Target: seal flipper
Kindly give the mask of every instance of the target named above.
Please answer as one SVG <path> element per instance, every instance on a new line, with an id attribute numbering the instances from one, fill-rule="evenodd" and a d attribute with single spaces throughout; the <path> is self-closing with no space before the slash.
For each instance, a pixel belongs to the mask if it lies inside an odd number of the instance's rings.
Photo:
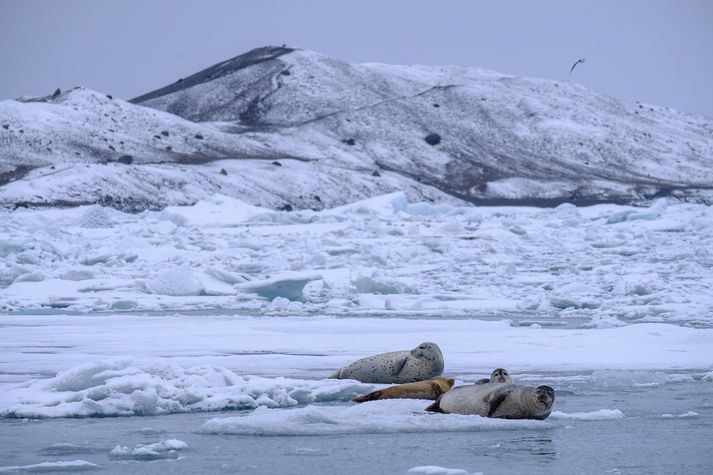
<path id="1" fill-rule="evenodd" d="M 408 359 L 407 357 L 403 357 L 402 359 L 396 361 L 393 366 L 391 371 L 393 376 L 397 376 L 402 370 L 406 364 L 406 363 Z"/>
<path id="2" fill-rule="evenodd" d="M 490 379 L 488 378 L 484 378 L 475 382 L 474 384 L 477 385 L 485 384 L 490 382 Z"/>
<path id="3" fill-rule="evenodd" d="M 491 417 L 495 413 L 498 408 L 505 400 L 509 394 L 509 390 L 508 391 L 495 394 L 488 402 L 486 417 Z"/>
<path id="4" fill-rule="evenodd" d="M 441 396 L 439 396 L 437 400 L 432 404 L 428 406 L 425 410 L 431 412 L 443 413 L 447 413 L 440 407 Z"/>
<path id="5" fill-rule="evenodd" d="M 341 374 L 342 368 L 339 368 L 326 379 L 341 379 Z"/>
<path id="6" fill-rule="evenodd" d="M 381 399 L 382 393 L 381 389 L 367 394 L 363 396 L 353 398 L 352 401 L 357 403 L 361 403 L 369 401 L 377 400 Z"/>

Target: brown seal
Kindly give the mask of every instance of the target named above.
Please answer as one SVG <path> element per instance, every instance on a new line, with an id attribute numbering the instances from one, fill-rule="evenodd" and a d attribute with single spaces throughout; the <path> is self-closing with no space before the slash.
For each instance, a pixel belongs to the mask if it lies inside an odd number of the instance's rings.
<path id="1" fill-rule="evenodd" d="M 488 417 L 510 419 L 535 419 L 542 420 L 548 417 L 554 404 L 555 398 L 554 390 L 550 386 L 527 387 L 514 384 L 500 383 L 487 383 L 479 385 L 470 385 L 456 387 L 444 394 L 433 404 L 425 410 L 434 412 L 464 414 L 473 414 Z"/>
<path id="2" fill-rule="evenodd" d="M 438 375 L 430 380 L 391 386 L 381 390 L 374 391 L 363 396 L 352 398 L 353 402 L 361 403 L 374 400 L 402 398 L 413 399 L 426 399 L 435 400 L 453 387 L 455 381 L 451 378 L 446 378 Z"/>

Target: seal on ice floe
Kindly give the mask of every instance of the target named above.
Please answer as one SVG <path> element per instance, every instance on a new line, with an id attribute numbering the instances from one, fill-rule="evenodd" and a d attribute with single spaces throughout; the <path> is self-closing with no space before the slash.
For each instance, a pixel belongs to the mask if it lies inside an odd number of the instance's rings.
<path id="1" fill-rule="evenodd" d="M 479 385 L 470 385 L 456 387 L 444 394 L 433 404 L 425 410 L 434 412 L 464 414 L 473 414 L 485 417 L 512 419 L 533 419 L 542 420 L 548 417 L 552 409 L 555 399 L 554 390 L 548 386 L 528 387 L 506 383 L 487 383 Z"/>
<path id="2" fill-rule="evenodd" d="M 444 366 L 444 360 L 440 349 L 436 343 L 424 342 L 412 350 L 384 353 L 360 359 L 335 371 L 329 378 L 336 379 L 354 379 L 364 383 L 400 384 L 427 380 L 442 374 Z"/>
<path id="3" fill-rule="evenodd" d="M 451 378 L 446 378 L 442 376 L 437 376 L 429 380 L 396 385 L 372 392 L 363 396 L 352 398 L 353 402 L 361 403 L 374 400 L 403 398 L 410 399 L 426 399 L 435 400 L 453 387 L 455 381 Z"/>
<path id="4" fill-rule="evenodd" d="M 488 383 L 512 383 L 512 379 L 509 374 L 508 371 L 502 368 L 496 368 L 491 374 L 490 378 L 484 378 L 477 381 L 474 383 L 477 385 Z"/>

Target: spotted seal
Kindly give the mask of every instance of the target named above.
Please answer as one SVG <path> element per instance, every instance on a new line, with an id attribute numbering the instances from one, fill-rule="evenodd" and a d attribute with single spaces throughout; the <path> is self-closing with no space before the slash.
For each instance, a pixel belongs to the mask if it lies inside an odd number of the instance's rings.
<path id="1" fill-rule="evenodd" d="M 440 349 L 436 343 L 424 342 L 412 350 L 393 352 L 375 355 L 360 359 L 335 371 L 329 378 L 336 379 L 354 379 L 364 383 L 400 384 L 427 380 L 442 374 L 444 366 L 444 360 Z"/>
<path id="2" fill-rule="evenodd" d="M 555 401 L 555 392 L 550 386 L 527 387 L 519 385 L 506 383 L 484 383 L 486 384 L 460 386 L 452 389 L 443 395 L 433 404 L 429 406 L 426 410 L 434 412 L 480 415 L 486 417 L 510 419 L 534 419 L 543 420 L 549 416 Z"/>
<path id="3" fill-rule="evenodd" d="M 512 383 L 512 379 L 507 370 L 500 368 L 496 368 L 491 374 L 490 378 L 484 378 L 479 380 L 474 383 L 478 385 L 488 383 Z"/>
<path id="4" fill-rule="evenodd" d="M 451 378 L 446 378 L 442 376 L 437 376 L 429 380 L 396 385 L 372 392 L 363 396 L 352 398 L 353 402 L 361 403 L 374 400 L 403 398 L 410 399 L 426 399 L 435 400 L 453 387 L 455 381 Z"/>

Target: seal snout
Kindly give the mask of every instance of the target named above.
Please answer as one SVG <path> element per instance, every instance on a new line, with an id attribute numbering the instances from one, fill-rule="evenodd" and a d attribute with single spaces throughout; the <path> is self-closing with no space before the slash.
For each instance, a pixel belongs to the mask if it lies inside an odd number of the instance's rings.
<path id="1" fill-rule="evenodd" d="M 546 385 L 542 385 L 537 387 L 535 393 L 536 399 L 547 407 L 550 407 L 553 403 L 555 398 L 555 394 L 554 389 Z"/>

